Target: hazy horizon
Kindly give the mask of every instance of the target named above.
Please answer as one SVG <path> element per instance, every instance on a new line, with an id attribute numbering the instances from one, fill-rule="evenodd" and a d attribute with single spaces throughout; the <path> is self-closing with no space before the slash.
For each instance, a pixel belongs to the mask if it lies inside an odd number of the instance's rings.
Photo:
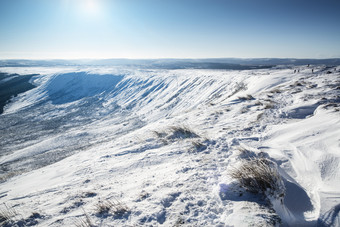
<path id="1" fill-rule="evenodd" d="M 197 61 L 206 60 L 260 60 L 336 60 L 340 59 L 340 57 L 329 57 L 311 58 L 307 58 L 285 57 L 208 57 L 194 58 L 190 57 L 182 58 L 170 57 L 148 58 L 125 58 L 121 57 L 103 58 L 68 58 L 64 57 L 66 58 L 0 58 L 0 61 L 55 61 L 82 61 L 111 60 L 115 60 L 140 61 L 138 60 L 144 61 L 165 60 L 163 61 L 170 60 L 177 60 L 181 61 L 192 60 L 199 60 Z"/>

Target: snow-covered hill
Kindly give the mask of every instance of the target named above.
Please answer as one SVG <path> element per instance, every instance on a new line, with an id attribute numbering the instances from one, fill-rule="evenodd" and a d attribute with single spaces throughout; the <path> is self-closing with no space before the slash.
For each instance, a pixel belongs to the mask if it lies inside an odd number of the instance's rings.
<path id="1" fill-rule="evenodd" d="M 340 184 L 340 71 L 335 67 L 318 66 L 285 66 L 268 69 L 240 70 L 216 70 L 194 69 L 167 70 L 155 69 L 124 69 L 108 67 L 10 68 L 1 68 L 2 72 L 25 74 L 39 73 L 31 81 L 36 87 L 15 97 L 5 108 L 0 118 L 0 203 L 0 212 L 8 226 L 87 226 L 91 224 L 97 226 L 285 226 L 340 226 Z M 281 175 L 284 193 L 264 191 L 256 193 L 249 192 L 229 174 L 246 162 L 263 158 Z"/>

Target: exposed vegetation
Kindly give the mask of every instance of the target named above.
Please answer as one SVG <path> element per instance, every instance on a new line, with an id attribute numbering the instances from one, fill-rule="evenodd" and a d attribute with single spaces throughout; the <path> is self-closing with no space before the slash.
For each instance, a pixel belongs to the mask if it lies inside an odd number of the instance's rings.
<path id="1" fill-rule="evenodd" d="M 170 130 L 172 134 L 170 137 L 171 138 L 180 138 L 184 139 L 189 138 L 194 138 L 199 137 L 194 131 L 187 127 L 183 126 L 174 126 L 170 128 Z"/>
<path id="2" fill-rule="evenodd" d="M 232 93 L 232 94 L 227 97 L 230 97 L 234 95 L 243 90 L 246 90 L 247 89 L 247 85 L 243 82 L 239 82 L 241 83 L 236 83 L 235 89 Z"/>
<path id="3" fill-rule="evenodd" d="M 199 140 L 192 141 L 192 146 L 193 144 L 194 151 L 202 151 L 206 149 L 207 147 L 207 146 L 204 142 L 209 140 L 207 139 L 205 139 L 203 142 Z"/>
<path id="4" fill-rule="evenodd" d="M 250 100 L 254 100 L 254 97 L 252 95 L 248 94 L 246 96 L 242 96 L 238 97 L 238 99 L 243 101 Z"/>
<path id="5" fill-rule="evenodd" d="M 6 205 L 8 204 L 3 204 L 3 205 L 0 209 L 0 224 L 1 226 L 5 226 L 11 222 L 12 218 L 16 216 L 17 215 L 14 209 L 11 208 Z"/>
<path id="6" fill-rule="evenodd" d="M 107 215 L 111 214 L 117 217 L 120 217 L 124 215 L 125 214 L 130 212 L 130 209 L 123 203 L 115 199 L 115 201 L 111 201 L 109 200 L 105 201 L 101 201 L 97 204 L 96 208 L 97 214 L 102 215 Z"/>
<path id="7" fill-rule="evenodd" d="M 158 138 L 164 143 L 162 144 L 168 144 L 169 141 L 172 141 L 180 139 L 196 138 L 200 138 L 200 136 L 187 126 L 171 126 L 173 127 L 169 127 L 167 130 L 161 131 L 153 131 L 153 132 L 156 136 Z"/>
<path id="8" fill-rule="evenodd" d="M 277 197 L 283 197 L 285 193 L 285 190 L 283 182 L 278 172 L 275 164 L 269 160 L 265 158 L 252 158 L 248 160 L 244 160 L 240 167 L 234 169 L 230 172 L 230 176 L 235 179 L 239 181 L 240 185 L 247 190 L 253 193 L 259 193 L 264 194 L 268 193 L 272 196 Z"/>
<path id="9" fill-rule="evenodd" d="M 7 227 L 16 226 L 20 227 L 37 225 L 38 223 L 38 219 L 41 219 L 45 217 L 37 212 L 33 212 L 29 217 L 25 218 L 19 213 L 16 212 L 14 208 L 10 207 L 6 204 L 4 203 L 0 208 L 0 226 Z"/>
<path id="10" fill-rule="evenodd" d="M 278 88 L 276 88 L 270 91 L 272 93 L 276 93 L 277 94 L 283 92 Z"/>
<path id="11" fill-rule="evenodd" d="M 5 169 L 6 170 L 2 169 L 0 171 L 0 183 L 4 182 L 8 179 L 13 178 L 11 177 L 19 175 L 24 171 L 20 170 L 10 170 L 8 171 Z"/>
<path id="12" fill-rule="evenodd" d="M 81 219 L 78 219 L 78 220 L 75 224 L 76 227 L 95 227 L 95 226 L 92 221 L 89 215 L 83 210 L 84 212 L 85 218 Z"/>

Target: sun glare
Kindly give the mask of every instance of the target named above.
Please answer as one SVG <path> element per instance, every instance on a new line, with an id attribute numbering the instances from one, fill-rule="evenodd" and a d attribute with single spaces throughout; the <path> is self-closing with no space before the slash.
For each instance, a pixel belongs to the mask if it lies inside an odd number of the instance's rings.
<path id="1" fill-rule="evenodd" d="M 89 14 L 94 15 L 99 13 L 99 1 L 97 0 L 82 0 L 81 2 L 83 11 L 87 14 Z"/>

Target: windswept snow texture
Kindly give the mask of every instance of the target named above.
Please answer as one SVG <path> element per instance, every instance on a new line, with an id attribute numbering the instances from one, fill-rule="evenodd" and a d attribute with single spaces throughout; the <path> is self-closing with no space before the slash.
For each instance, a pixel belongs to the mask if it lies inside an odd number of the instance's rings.
<path id="1" fill-rule="evenodd" d="M 7 218 L 0 220 L 3 226 L 81 226 L 85 222 L 96 226 L 340 226 L 340 74 L 339 67 L 307 66 L 279 66 L 268 69 L 234 70 L 180 69 L 175 70 L 151 69 L 124 69 L 105 67 L 56 67 L 0 68 L 4 73 L 34 74 L 30 82 L 36 87 L 13 98 L 0 117 L 0 214 Z M 274 162 L 284 182 L 285 195 L 264 196 L 246 191 L 229 173 L 243 162 L 258 157 L 265 158 Z"/>

